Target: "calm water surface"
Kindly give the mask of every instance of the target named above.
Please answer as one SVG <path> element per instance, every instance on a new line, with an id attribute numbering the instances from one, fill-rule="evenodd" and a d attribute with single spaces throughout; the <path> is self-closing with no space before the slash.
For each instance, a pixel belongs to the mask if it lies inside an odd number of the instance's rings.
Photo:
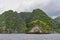
<path id="1" fill-rule="evenodd" d="M 60 40 L 60 34 L 0 34 L 0 40 Z"/>

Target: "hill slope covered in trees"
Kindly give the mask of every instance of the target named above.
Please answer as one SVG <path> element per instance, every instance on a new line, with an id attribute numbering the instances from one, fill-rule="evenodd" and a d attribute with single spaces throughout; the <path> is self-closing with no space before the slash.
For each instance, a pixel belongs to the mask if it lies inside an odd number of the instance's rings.
<path id="1" fill-rule="evenodd" d="M 58 30 L 60 33 L 60 16 L 59 16 L 54 19 L 58 26 Z"/>
<path id="2" fill-rule="evenodd" d="M 39 29 L 43 32 L 42 33 L 48 32 L 46 33 L 53 33 L 55 30 L 57 33 L 57 29 L 58 27 L 54 20 L 52 19 L 47 15 L 46 14 L 46 13 L 39 9 L 35 9 L 31 12 L 23 12 L 17 13 L 16 11 L 14 12 L 13 10 L 9 10 L 4 12 L 1 14 L 0 15 L 0 33 L 24 33 L 28 32 L 34 27 L 36 26 L 34 25 L 38 25 Z"/>

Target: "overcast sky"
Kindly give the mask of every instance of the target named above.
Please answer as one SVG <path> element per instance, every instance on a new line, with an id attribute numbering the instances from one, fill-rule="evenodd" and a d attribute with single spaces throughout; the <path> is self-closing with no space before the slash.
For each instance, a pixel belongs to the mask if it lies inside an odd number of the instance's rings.
<path id="1" fill-rule="evenodd" d="M 12 10 L 20 12 L 23 11 L 31 11 L 36 8 L 39 8 L 43 10 L 50 16 L 53 18 L 58 17 L 56 16 L 60 16 L 60 0 L 0 0 L 0 14 L 5 11 L 8 10 Z"/>

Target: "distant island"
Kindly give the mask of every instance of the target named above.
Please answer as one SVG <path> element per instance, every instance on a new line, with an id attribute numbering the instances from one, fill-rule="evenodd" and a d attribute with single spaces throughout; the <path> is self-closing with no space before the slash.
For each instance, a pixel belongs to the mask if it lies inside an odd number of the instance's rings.
<path id="1" fill-rule="evenodd" d="M 15 11 L 11 10 L 6 11 L 1 14 L 0 15 L 0 33 L 9 33 L 7 34 L 14 33 L 26 33 L 39 34 L 46 34 L 50 33 L 48 34 L 53 33 L 60 33 L 59 28 L 55 20 L 51 18 L 43 11 L 39 9 L 35 9 L 31 12 L 21 12 L 19 13 Z"/>

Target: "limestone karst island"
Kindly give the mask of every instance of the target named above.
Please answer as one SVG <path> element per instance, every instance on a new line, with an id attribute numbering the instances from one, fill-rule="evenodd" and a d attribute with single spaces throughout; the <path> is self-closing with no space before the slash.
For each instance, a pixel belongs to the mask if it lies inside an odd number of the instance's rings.
<path id="1" fill-rule="evenodd" d="M 58 25 L 55 20 L 48 16 L 45 12 L 40 9 L 35 9 L 31 12 L 21 12 L 19 13 L 15 11 L 11 10 L 6 11 L 1 14 L 0 15 L 0 33 L 9 33 L 7 34 L 14 33 L 19 33 L 32 34 L 46 34 L 50 33 L 48 34 L 55 33 L 60 33 L 60 31 L 58 30 L 60 30 Z"/>

